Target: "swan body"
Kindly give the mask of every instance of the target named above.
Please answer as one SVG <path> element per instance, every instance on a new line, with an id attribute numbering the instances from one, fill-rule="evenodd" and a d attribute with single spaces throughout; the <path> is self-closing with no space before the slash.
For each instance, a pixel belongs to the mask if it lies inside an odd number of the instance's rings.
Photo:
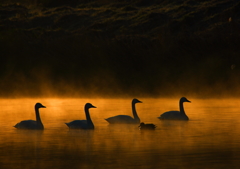
<path id="1" fill-rule="evenodd" d="M 35 106 L 36 121 L 32 120 L 25 120 L 18 123 L 14 126 L 15 128 L 20 129 L 28 129 L 39 130 L 43 130 L 44 128 L 43 123 L 42 125 L 41 119 L 39 113 L 39 108 L 47 108 L 40 103 L 36 103 Z"/>
<path id="2" fill-rule="evenodd" d="M 86 117 L 86 120 L 75 120 L 71 122 L 68 123 L 64 123 L 71 129 L 94 129 L 94 125 L 92 121 L 89 113 L 89 109 L 92 108 L 97 108 L 90 103 L 86 103 L 84 108 Z"/>
<path id="3" fill-rule="evenodd" d="M 140 126 L 138 126 L 140 130 L 154 130 L 156 127 L 156 125 L 152 124 L 146 124 L 142 122 L 141 124 L 140 122 Z"/>
<path id="4" fill-rule="evenodd" d="M 169 111 L 162 114 L 158 118 L 162 120 L 189 120 L 189 119 L 184 110 L 183 103 L 186 102 L 190 102 L 187 98 L 183 97 L 182 97 L 179 102 L 179 105 L 180 111 Z"/>
<path id="5" fill-rule="evenodd" d="M 137 114 L 135 106 L 136 103 L 143 103 L 137 99 L 133 99 L 132 102 L 132 109 L 133 117 L 126 115 L 119 115 L 111 117 L 110 117 L 106 119 L 105 120 L 111 124 L 138 124 L 140 123 L 140 119 Z"/>

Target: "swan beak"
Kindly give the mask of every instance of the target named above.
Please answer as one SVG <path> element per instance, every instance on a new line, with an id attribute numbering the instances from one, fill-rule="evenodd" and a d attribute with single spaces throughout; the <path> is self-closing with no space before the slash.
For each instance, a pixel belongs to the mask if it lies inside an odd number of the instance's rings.
<path id="1" fill-rule="evenodd" d="M 43 108 L 47 108 L 44 106 L 40 107 Z"/>
<path id="2" fill-rule="evenodd" d="M 98 107 L 92 106 L 92 108 L 96 108 Z"/>
<path id="3" fill-rule="evenodd" d="M 191 101 L 188 100 L 186 101 L 191 103 Z"/>

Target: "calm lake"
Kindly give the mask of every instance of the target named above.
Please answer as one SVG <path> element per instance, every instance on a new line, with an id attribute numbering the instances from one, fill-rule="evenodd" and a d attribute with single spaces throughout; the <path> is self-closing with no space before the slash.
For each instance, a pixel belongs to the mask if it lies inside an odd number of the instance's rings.
<path id="1" fill-rule="evenodd" d="M 136 108 L 141 121 L 147 123 L 153 123 L 158 127 L 153 131 L 140 131 L 137 125 L 109 125 L 104 119 L 116 115 L 123 114 L 132 116 L 131 109 L 131 99 L 35 99 L 1 99 L 0 102 L 1 111 L 0 116 L 0 169 L 43 169 L 54 168 L 58 169 L 75 168 L 87 169 L 91 168 L 100 169 L 112 168 L 127 169 L 154 169 L 158 168 L 165 169 L 200 168 L 198 169 L 217 168 L 239 168 L 240 164 L 240 99 L 200 99 L 188 98 L 192 103 L 184 103 L 185 111 L 190 120 L 186 122 L 170 121 L 160 121 L 157 117 L 165 111 L 174 110 L 178 110 L 179 98 L 163 99 L 137 98 L 143 102 L 136 104 Z M 40 109 L 40 116 L 45 127 L 45 131 L 39 131 L 17 130 L 13 126 L 22 120 L 35 119 L 34 106 L 37 101 L 48 107 Z M 90 114 L 95 126 L 95 130 L 69 130 L 64 123 L 79 119 L 85 119 L 83 107 L 88 101 L 98 108 L 90 110 Z"/>

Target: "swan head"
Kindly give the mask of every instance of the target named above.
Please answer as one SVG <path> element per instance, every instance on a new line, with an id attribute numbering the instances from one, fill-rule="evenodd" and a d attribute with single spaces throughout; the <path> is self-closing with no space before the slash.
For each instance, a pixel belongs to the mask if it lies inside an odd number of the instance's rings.
<path id="1" fill-rule="evenodd" d="M 139 103 L 143 103 L 142 102 L 135 98 L 132 100 L 133 105 L 134 104 Z"/>
<path id="2" fill-rule="evenodd" d="M 47 108 L 40 103 L 36 103 L 35 106 L 36 109 L 43 108 Z"/>
<path id="3" fill-rule="evenodd" d="M 182 97 L 180 100 L 180 102 L 192 102 L 190 101 L 186 98 L 186 97 Z"/>
<path id="4" fill-rule="evenodd" d="M 90 103 L 86 103 L 85 108 L 89 109 L 90 108 L 97 108 L 94 106 Z"/>

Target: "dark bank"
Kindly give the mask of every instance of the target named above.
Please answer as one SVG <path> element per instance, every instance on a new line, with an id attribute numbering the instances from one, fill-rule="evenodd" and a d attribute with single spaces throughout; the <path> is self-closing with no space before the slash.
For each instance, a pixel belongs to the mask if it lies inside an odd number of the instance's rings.
<path id="1" fill-rule="evenodd" d="M 124 1 L 93 0 L 89 1 L 57 1 L 53 0 L 23 1 L 8 1 L 0 2 L 0 48 L 1 52 L 0 63 L 0 97 L 31 96 L 72 96 L 81 97 L 85 96 L 118 97 L 131 96 L 157 97 L 161 96 L 190 95 L 201 97 L 216 97 L 221 96 L 236 97 L 240 94 L 238 90 L 239 78 L 239 52 L 239 34 L 240 30 L 239 17 L 240 2 L 235 0 L 229 1 L 224 0 L 218 1 L 200 1 L 190 0 L 173 2 L 169 0 L 163 1 L 148 1 L 144 0 Z"/>

